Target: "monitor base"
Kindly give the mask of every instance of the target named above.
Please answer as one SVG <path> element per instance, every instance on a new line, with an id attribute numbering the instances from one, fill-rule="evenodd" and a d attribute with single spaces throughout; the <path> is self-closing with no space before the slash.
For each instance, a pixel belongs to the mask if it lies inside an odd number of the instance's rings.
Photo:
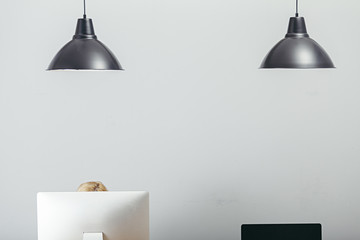
<path id="1" fill-rule="evenodd" d="M 83 233 L 83 240 L 103 240 L 103 234 L 102 232 L 100 233 Z"/>

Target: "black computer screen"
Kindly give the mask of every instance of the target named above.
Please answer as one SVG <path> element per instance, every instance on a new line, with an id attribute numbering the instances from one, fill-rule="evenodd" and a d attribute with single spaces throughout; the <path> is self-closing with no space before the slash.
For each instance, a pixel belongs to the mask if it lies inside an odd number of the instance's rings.
<path id="1" fill-rule="evenodd" d="M 321 228 L 321 224 L 243 224 L 241 227 L 241 240 L 321 240 L 322 234 Z"/>

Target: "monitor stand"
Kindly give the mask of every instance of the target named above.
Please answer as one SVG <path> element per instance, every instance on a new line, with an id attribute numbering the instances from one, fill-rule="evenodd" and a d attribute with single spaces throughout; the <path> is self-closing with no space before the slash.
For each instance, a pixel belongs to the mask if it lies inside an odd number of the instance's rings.
<path id="1" fill-rule="evenodd" d="M 83 240 L 103 240 L 103 234 L 102 232 L 100 233 L 83 233 Z"/>

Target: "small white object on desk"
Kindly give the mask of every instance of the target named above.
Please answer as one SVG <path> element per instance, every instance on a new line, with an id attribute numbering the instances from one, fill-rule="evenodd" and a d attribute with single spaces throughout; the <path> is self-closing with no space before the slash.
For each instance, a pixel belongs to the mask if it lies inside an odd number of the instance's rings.
<path id="1" fill-rule="evenodd" d="M 83 233 L 83 240 L 103 240 L 103 234 L 102 232 L 100 233 Z"/>

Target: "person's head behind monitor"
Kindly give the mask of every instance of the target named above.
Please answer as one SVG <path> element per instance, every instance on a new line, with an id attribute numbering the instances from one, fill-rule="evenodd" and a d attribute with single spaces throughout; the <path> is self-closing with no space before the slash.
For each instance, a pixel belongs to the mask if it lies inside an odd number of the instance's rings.
<path id="1" fill-rule="evenodd" d="M 77 190 L 79 192 L 86 192 L 103 191 L 108 191 L 106 187 L 104 186 L 102 182 L 98 181 L 93 181 L 95 182 L 86 182 L 80 185 Z"/>

